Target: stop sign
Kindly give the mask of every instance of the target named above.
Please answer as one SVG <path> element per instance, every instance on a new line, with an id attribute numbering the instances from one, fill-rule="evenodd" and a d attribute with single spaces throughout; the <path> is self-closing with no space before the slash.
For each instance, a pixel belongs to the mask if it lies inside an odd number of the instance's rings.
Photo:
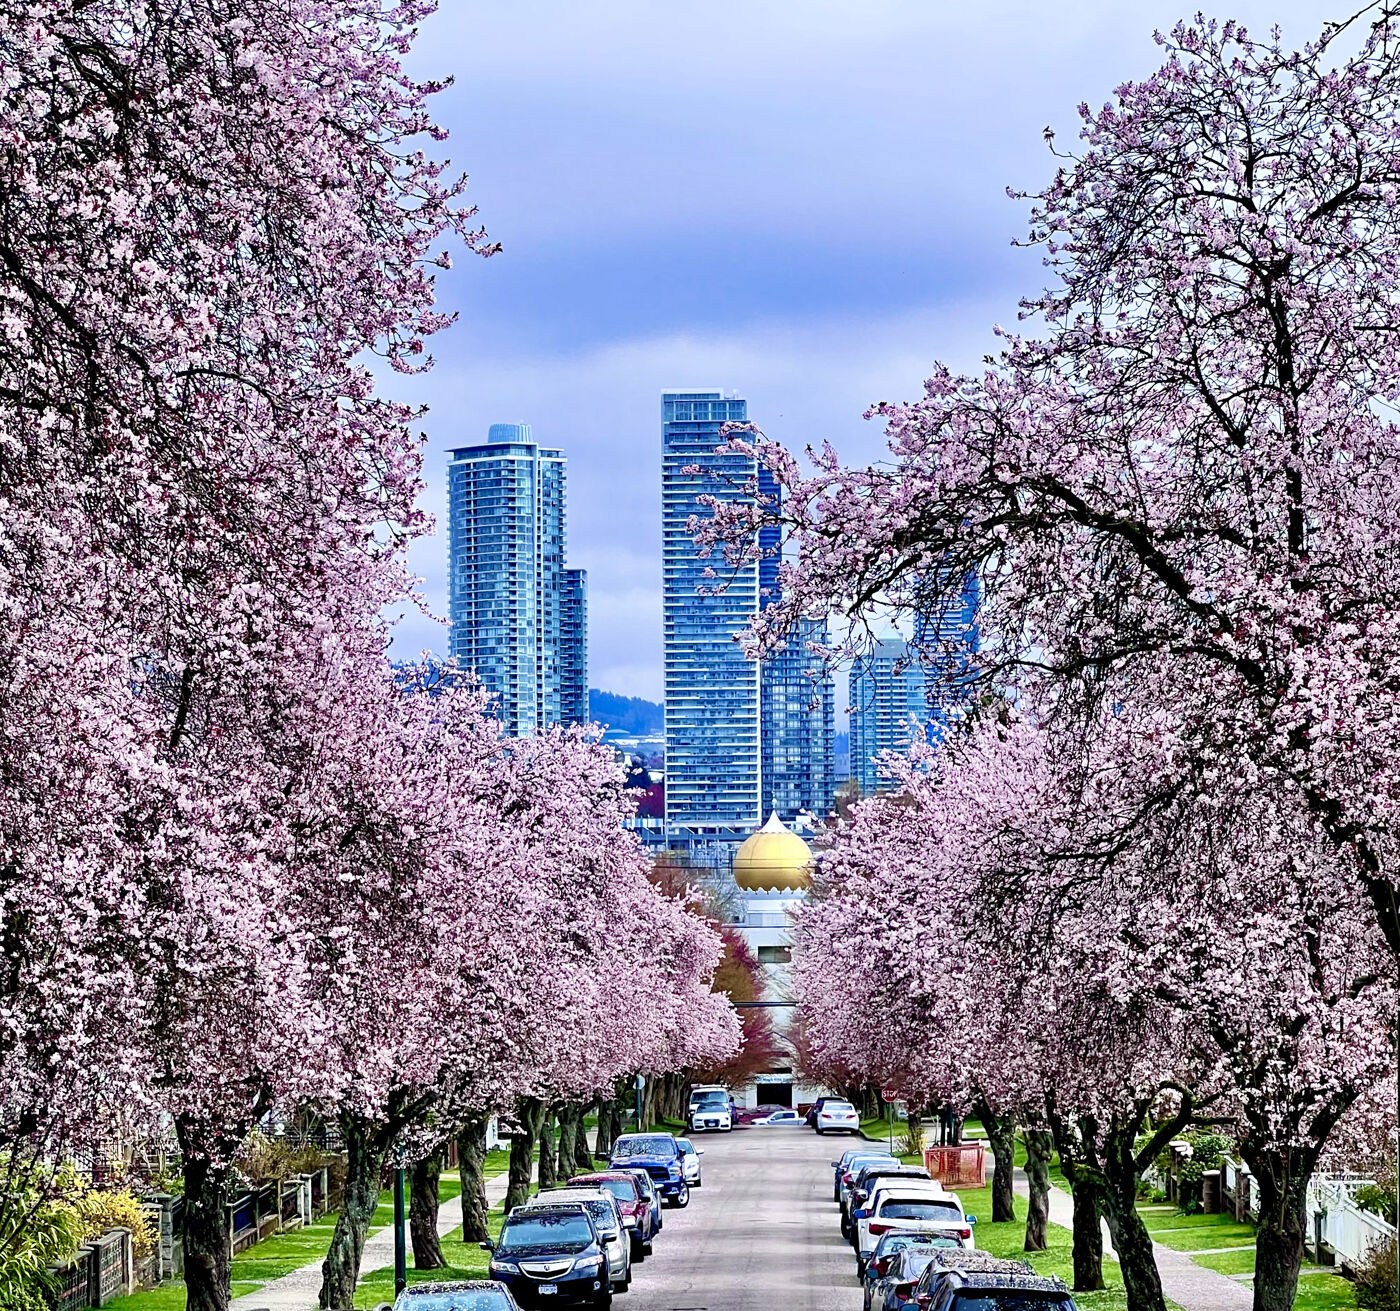
<path id="1" fill-rule="evenodd" d="M 899 1089 L 886 1087 L 881 1089 L 881 1096 L 884 1101 L 888 1103 L 899 1101 L 901 1097 Z"/>

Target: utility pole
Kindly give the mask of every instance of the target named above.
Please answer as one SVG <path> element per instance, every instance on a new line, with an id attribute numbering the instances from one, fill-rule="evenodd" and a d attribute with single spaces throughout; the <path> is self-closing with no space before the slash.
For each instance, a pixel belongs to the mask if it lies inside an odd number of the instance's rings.
<path id="1" fill-rule="evenodd" d="M 394 1286 L 396 1299 L 406 1288 L 406 1251 L 404 1186 L 405 1182 L 405 1168 L 401 1165 L 396 1165 L 393 1174 L 394 1209 Z"/>

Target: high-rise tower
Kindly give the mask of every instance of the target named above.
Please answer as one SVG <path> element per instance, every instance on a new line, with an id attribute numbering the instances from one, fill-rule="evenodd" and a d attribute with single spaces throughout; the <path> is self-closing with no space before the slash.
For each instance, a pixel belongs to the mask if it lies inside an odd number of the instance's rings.
<path id="1" fill-rule="evenodd" d="M 748 456 L 716 453 L 722 423 L 747 421 L 747 402 L 716 389 L 662 393 L 662 469 L 664 673 L 666 724 L 666 822 L 670 825 L 698 828 L 754 827 L 761 821 L 760 668 L 746 657 L 735 638 L 758 609 L 758 569 L 752 562 L 732 571 L 720 561 L 700 559 L 687 523 L 689 516 L 706 513 L 698 499 L 704 494 L 723 500 L 744 497 L 743 483 L 754 476 L 756 462 Z M 712 563 L 725 586 L 718 594 L 700 595 L 697 589 L 715 587 L 704 573 Z M 684 472 L 693 465 L 702 472 Z"/>
<path id="2" fill-rule="evenodd" d="M 570 722 L 564 705 L 565 689 L 581 678 L 586 694 L 586 641 L 585 584 L 582 570 L 565 570 L 565 459 L 560 451 L 537 446 L 527 424 L 493 424 L 485 444 L 458 448 L 449 453 L 449 600 L 452 654 L 463 668 L 473 669 L 496 698 L 495 710 L 510 735 L 530 735 L 556 722 Z M 572 645 L 565 651 L 565 629 Z"/>

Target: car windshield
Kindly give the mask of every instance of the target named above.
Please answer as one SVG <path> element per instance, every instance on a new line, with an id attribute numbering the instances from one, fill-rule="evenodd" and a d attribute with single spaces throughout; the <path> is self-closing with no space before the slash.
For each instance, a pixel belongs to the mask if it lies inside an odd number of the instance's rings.
<path id="1" fill-rule="evenodd" d="M 583 1248 L 593 1241 L 593 1231 L 588 1219 L 581 1211 L 549 1214 L 524 1214 L 508 1219 L 502 1233 L 498 1250 L 504 1252 L 539 1247 L 557 1247 L 572 1250 Z"/>
<path id="2" fill-rule="evenodd" d="M 831 1111 L 852 1112 L 854 1109 L 850 1103 L 842 1102 L 826 1102 L 823 1108 L 826 1111 Z"/>
<path id="3" fill-rule="evenodd" d="M 612 1157 L 616 1159 L 650 1156 L 675 1156 L 674 1140 L 669 1135 L 638 1135 L 620 1139 L 613 1144 Z"/>
<path id="4" fill-rule="evenodd" d="M 584 1204 L 600 1229 L 608 1230 L 615 1229 L 617 1222 L 615 1213 L 611 1204 L 601 1199 L 586 1200 Z"/>
<path id="5" fill-rule="evenodd" d="M 978 1289 L 964 1289 L 956 1292 L 953 1303 L 955 1311 L 1074 1311 L 1074 1302 L 1068 1297 L 1030 1290 L 1002 1289 L 992 1290 Z"/>
<path id="6" fill-rule="evenodd" d="M 506 1311 L 509 1304 L 503 1292 L 497 1289 L 481 1289 L 477 1290 L 456 1290 L 440 1292 L 415 1294 L 396 1303 L 396 1311 L 473 1311 Z"/>
<path id="7" fill-rule="evenodd" d="M 614 1179 L 599 1180 L 599 1186 L 607 1191 L 615 1198 L 621 1201 L 634 1202 L 638 1199 L 638 1192 L 636 1184 L 632 1180 Z"/>
<path id="8" fill-rule="evenodd" d="M 957 1223 L 964 1219 L 957 1205 L 933 1201 L 905 1200 L 889 1200 L 882 1203 L 879 1210 L 879 1216 L 883 1219 L 905 1219 Z"/>
<path id="9" fill-rule="evenodd" d="M 710 1090 L 692 1094 L 691 1101 L 692 1105 L 697 1107 L 720 1106 L 726 1106 L 728 1102 L 728 1095 L 721 1090 Z"/>
<path id="10" fill-rule="evenodd" d="M 676 1139 L 676 1146 L 683 1152 L 689 1154 L 693 1152 L 693 1147 L 689 1140 L 683 1139 Z"/>

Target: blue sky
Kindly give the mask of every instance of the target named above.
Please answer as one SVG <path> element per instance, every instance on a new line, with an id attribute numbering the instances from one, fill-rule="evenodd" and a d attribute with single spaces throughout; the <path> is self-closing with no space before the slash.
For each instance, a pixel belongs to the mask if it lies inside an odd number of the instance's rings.
<path id="1" fill-rule="evenodd" d="M 437 369 L 410 384 L 407 397 L 428 402 L 427 506 L 443 522 L 446 449 L 483 438 L 488 423 L 523 421 L 569 456 L 569 562 L 589 569 L 591 685 L 659 700 L 661 691 L 659 392 L 667 386 L 720 386 L 746 395 L 754 422 L 794 445 L 830 440 L 856 460 L 878 456 L 881 433 L 860 416 L 872 401 L 915 395 L 934 358 L 971 368 L 992 345 L 991 325 L 1014 320 L 1017 295 L 1040 286 L 1038 255 L 1011 247 L 1024 226 L 1025 205 L 1006 199 L 1006 187 L 1035 188 L 1053 172 L 1040 132 L 1048 124 L 1070 145 L 1079 101 L 1101 104 L 1119 82 L 1149 74 L 1162 60 L 1151 34 L 1193 11 L 1189 2 L 870 0 L 448 0 L 424 29 L 412 71 L 457 79 L 436 101 L 454 163 L 470 173 L 481 220 L 506 249 L 487 263 L 463 257 L 440 281 L 443 301 L 462 321 L 434 342 Z M 1262 29 L 1277 21 L 1297 45 L 1342 11 L 1314 3 L 1249 1 L 1220 12 Z M 445 616 L 446 528 L 411 554 L 432 610 Z M 445 629 L 415 614 L 400 621 L 396 651 L 446 650 Z"/>

